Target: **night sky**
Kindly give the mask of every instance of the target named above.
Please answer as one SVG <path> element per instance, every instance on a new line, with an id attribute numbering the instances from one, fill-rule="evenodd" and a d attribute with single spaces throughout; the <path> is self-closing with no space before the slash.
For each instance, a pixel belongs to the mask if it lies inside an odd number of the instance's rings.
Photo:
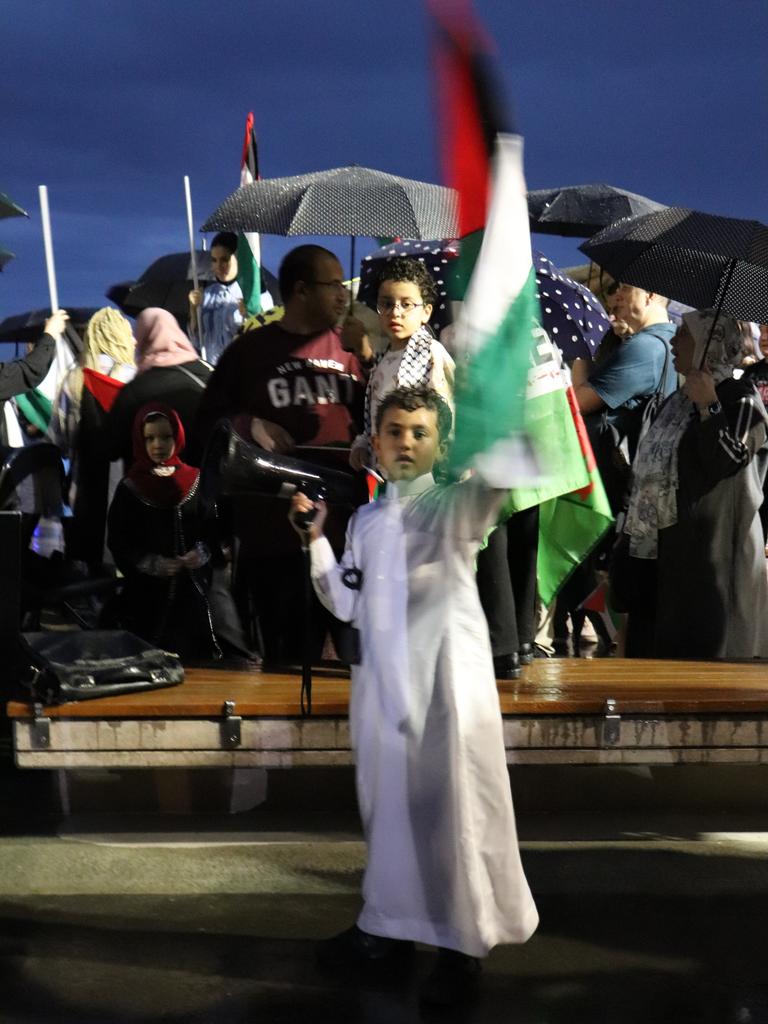
<path id="1" fill-rule="evenodd" d="M 0 188 L 29 210 L 31 219 L 0 220 L 0 244 L 18 255 L 0 276 L 0 317 L 48 303 L 37 193 L 37 184 L 48 184 L 61 305 L 98 306 L 111 283 L 136 277 L 158 255 L 187 247 L 182 175 L 190 175 L 197 227 L 238 184 L 244 118 L 255 111 L 262 176 L 271 177 L 356 163 L 419 179 L 439 181 L 428 19 L 420 0 L 280 0 L 253 2 L 242 0 L 129 0 L 121 4 L 84 0 L 0 0 L 3 71 Z M 603 181 L 630 189 L 662 202 L 767 221 L 768 4 L 763 0 L 678 0 L 674 2 L 478 0 L 476 8 L 496 43 L 506 93 L 526 142 L 526 177 L 530 188 Z M 533 242 L 563 266 L 582 261 L 574 241 L 536 235 Z M 281 255 L 296 242 L 263 235 L 263 262 L 276 271 Z M 348 241 L 328 238 L 327 244 L 346 257 Z"/>

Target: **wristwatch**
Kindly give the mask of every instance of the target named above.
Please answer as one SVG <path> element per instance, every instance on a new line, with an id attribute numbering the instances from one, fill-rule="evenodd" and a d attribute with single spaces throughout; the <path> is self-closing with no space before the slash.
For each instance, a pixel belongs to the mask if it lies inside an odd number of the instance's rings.
<path id="1" fill-rule="evenodd" d="M 716 399 L 707 405 L 707 411 L 710 416 L 715 416 L 721 413 L 722 409 L 721 402 Z"/>

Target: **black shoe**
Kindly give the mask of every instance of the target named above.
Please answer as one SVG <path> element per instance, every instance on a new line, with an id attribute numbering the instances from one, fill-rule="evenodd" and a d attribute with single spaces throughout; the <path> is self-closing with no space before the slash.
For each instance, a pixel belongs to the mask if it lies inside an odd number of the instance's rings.
<path id="1" fill-rule="evenodd" d="M 511 680 L 520 678 L 521 674 L 520 659 L 517 651 L 510 654 L 494 656 L 493 660 L 495 676 L 497 680 Z"/>
<path id="2" fill-rule="evenodd" d="M 554 658 L 566 658 L 571 657 L 573 652 L 571 642 L 569 637 L 556 637 L 553 641 Z"/>
<path id="3" fill-rule="evenodd" d="M 481 960 L 453 950 L 440 948 L 437 957 L 437 962 L 420 989 L 420 999 L 423 1003 L 435 1006 L 447 1006 L 470 1001 L 475 998 L 478 992 L 481 969 Z"/>
<path id="4" fill-rule="evenodd" d="M 520 643 L 519 654 L 519 661 L 521 665 L 527 665 L 533 662 L 535 655 L 534 644 L 527 642 Z"/>
<path id="5" fill-rule="evenodd" d="M 329 939 L 319 942 L 316 947 L 315 956 L 318 966 L 330 969 L 361 967 L 374 965 L 389 966 L 401 963 L 413 953 L 413 943 L 374 935 L 362 931 L 356 924 L 352 927 Z"/>

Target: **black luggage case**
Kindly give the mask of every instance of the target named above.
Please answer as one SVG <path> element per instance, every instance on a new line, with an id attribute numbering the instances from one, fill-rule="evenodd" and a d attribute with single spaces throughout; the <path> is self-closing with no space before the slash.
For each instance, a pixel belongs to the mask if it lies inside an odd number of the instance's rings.
<path id="1" fill-rule="evenodd" d="M 115 630 L 73 631 L 62 632 L 27 632 L 21 634 L 22 658 L 21 684 L 31 692 L 32 699 L 47 705 L 156 689 L 177 685 L 183 681 L 184 671 L 178 655 L 155 647 L 127 631 Z"/>

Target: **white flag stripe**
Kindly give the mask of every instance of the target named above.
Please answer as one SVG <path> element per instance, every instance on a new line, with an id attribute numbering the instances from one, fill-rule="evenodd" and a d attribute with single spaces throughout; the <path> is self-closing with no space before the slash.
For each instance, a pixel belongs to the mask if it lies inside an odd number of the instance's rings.
<path id="1" fill-rule="evenodd" d="M 456 345 L 459 350 L 470 354 L 483 346 L 486 337 L 494 334 L 528 278 L 532 265 L 532 258 L 525 182 L 523 172 L 523 139 L 517 135 L 499 134 L 497 138 L 493 162 L 491 192 L 488 220 L 481 248 L 462 309 L 456 332 Z"/>
<path id="2" fill-rule="evenodd" d="M 258 233 L 254 232 L 244 232 L 243 236 L 247 242 L 256 263 L 261 267 L 260 246 L 260 237 Z M 248 163 L 244 163 L 241 168 L 240 185 L 242 187 L 253 182 L 254 178 L 247 164 Z"/>

